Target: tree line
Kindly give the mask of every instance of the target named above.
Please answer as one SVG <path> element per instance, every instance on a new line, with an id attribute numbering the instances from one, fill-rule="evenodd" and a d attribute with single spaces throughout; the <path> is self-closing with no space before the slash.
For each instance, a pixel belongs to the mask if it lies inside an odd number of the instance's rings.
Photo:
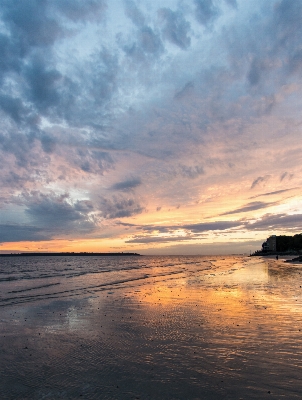
<path id="1" fill-rule="evenodd" d="M 279 252 L 285 252 L 291 250 L 298 251 L 302 250 L 302 233 L 292 236 L 288 236 L 284 235 L 276 236 L 276 250 Z"/>

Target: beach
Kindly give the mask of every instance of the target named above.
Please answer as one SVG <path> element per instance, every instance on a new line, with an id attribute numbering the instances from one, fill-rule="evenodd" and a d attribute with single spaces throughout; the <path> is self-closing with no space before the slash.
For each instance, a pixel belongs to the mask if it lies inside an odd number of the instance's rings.
<path id="1" fill-rule="evenodd" d="M 302 265 L 285 264 L 283 259 L 244 256 L 142 257 L 67 257 L 4 258 L 0 259 L 0 373 L 1 377 L 0 386 L 1 399 L 251 399 L 297 399 L 302 396 Z"/>

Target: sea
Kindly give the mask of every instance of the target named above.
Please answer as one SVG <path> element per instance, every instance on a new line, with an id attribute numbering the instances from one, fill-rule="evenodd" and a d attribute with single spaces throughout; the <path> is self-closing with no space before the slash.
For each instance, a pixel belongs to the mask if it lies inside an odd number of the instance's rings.
<path id="1" fill-rule="evenodd" d="M 284 258 L 252 257 L 241 255 L 226 256 L 62 256 L 8 257 L 0 258 L 0 399 L 231 399 L 302 399 L 302 264 L 286 263 Z"/>

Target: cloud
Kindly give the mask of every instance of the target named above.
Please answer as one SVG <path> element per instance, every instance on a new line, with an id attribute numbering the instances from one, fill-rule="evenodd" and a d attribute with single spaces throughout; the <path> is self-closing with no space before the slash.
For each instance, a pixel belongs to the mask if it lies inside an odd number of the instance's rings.
<path id="1" fill-rule="evenodd" d="M 241 226 L 239 221 L 218 221 L 210 225 L 199 223 L 191 225 L 193 231 L 185 228 L 188 206 L 194 215 L 213 216 L 213 210 L 202 209 L 200 198 L 218 199 L 220 192 L 229 193 L 238 185 L 242 185 L 243 200 L 252 194 L 243 192 L 247 181 L 256 195 L 269 182 L 271 190 L 261 196 L 282 194 L 288 189 L 279 187 L 291 180 L 292 186 L 299 187 L 300 130 L 302 5 L 299 1 L 253 1 L 217 0 L 171 1 L 165 5 L 157 0 L 149 4 L 136 0 L 109 2 L 98 0 L 31 0 L 25 1 L 5 0 L 0 3 L 1 26 L 0 33 L 0 167 L 1 203 L 19 207 L 14 202 L 15 196 L 21 196 L 25 210 L 19 226 L 32 228 L 37 236 L 74 235 L 78 227 L 83 236 L 95 234 L 99 219 L 105 218 L 107 224 L 119 230 L 112 219 L 134 217 L 149 209 L 155 211 L 158 204 L 162 206 L 160 215 L 182 203 L 183 214 L 178 212 L 173 225 L 165 227 L 154 226 L 137 228 L 155 237 L 152 229 L 166 237 L 180 229 L 190 232 L 223 232 Z M 244 201 L 241 207 L 224 215 L 264 209 L 273 203 Z M 216 210 L 223 206 L 217 199 Z M 42 213 L 48 213 L 52 217 L 48 220 Z M 70 197 L 59 197 L 66 191 Z"/>
<path id="2" fill-rule="evenodd" d="M 151 62 L 150 60 L 154 58 L 156 59 L 163 51 L 163 45 L 159 34 L 150 27 L 146 25 L 138 28 L 136 35 L 136 39 L 134 42 L 132 36 L 127 40 L 120 40 L 121 45 L 125 53 L 135 61 L 140 63 L 143 62 L 147 63 L 146 65 Z"/>
<path id="3" fill-rule="evenodd" d="M 284 172 L 280 177 L 280 181 L 281 183 L 284 179 L 291 180 L 293 178 L 293 174 L 287 173 L 289 172 Z"/>
<path id="4" fill-rule="evenodd" d="M 290 58 L 289 63 L 289 71 L 291 74 L 298 73 L 301 71 L 302 67 L 302 52 L 301 50 L 297 50 Z"/>
<path id="5" fill-rule="evenodd" d="M 25 2 L 20 2 L 17 0 L 13 0 L 9 1 L 5 1 L 2 5 L 3 15 L 3 19 L 9 26 L 15 38 L 17 37 L 22 41 L 24 46 L 28 45 L 33 46 L 45 46 L 53 44 L 63 33 L 63 29 L 55 18 L 50 16 L 48 12 L 48 1 L 39 2 L 38 0 L 29 0 Z"/>
<path id="6" fill-rule="evenodd" d="M 202 223 L 190 224 L 186 225 L 182 225 L 182 228 L 190 231 L 195 233 L 206 232 L 206 231 L 227 230 L 232 228 L 241 226 L 242 224 L 241 222 L 237 221 L 214 221 L 216 222 Z"/>
<path id="7" fill-rule="evenodd" d="M 194 239 L 194 237 L 188 236 L 170 236 L 166 237 L 158 236 L 136 236 L 130 240 L 126 240 L 125 243 L 142 243 L 140 244 L 147 243 L 165 243 L 177 241 L 177 242 L 184 241 L 188 241 Z"/>
<path id="8" fill-rule="evenodd" d="M 43 241 L 61 237 L 66 235 L 76 237 L 93 233 L 96 229 L 98 225 L 98 219 L 96 218 L 94 206 L 89 200 L 79 200 L 73 203 L 71 201 L 68 194 L 60 195 L 51 194 L 46 194 L 36 191 L 29 193 L 23 193 L 23 195 L 15 199 L 15 205 L 19 207 L 19 213 L 22 217 L 22 211 L 23 209 L 28 223 L 5 223 L 0 224 L 0 242 L 27 241 Z"/>
<path id="9" fill-rule="evenodd" d="M 195 165 L 197 166 L 191 166 L 181 165 L 179 166 L 180 170 L 180 174 L 184 177 L 191 178 L 189 179 L 194 179 L 201 175 L 204 175 L 205 173 L 203 167 L 201 166 Z"/>
<path id="10" fill-rule="evenodd" d="M 20 104 L 27 103 L 27 115 L 36 111 L 57 120 L 63 117 L 73 125 L 75 123 L 81 109 L 79 92 L 82 92 L 82 99 L 87 102 L 87 98 L 83 92 L 83 84 L 87 77 L 89 70 L 86 65 L 79 68 L 86 68 L 85 73 L 80 72 L 80 82 L 74 74 L 65 75 L 61 72 L 57 62 L 56 45 L 58 40 L 70 40 L 76 33 L 79 26 L 74 30 L 70 29 L 70 24 L 66 24 L 66 17 L 75 23 L 81 20 L 90 21 L 103 15 L 106 6 L 102 0 L 98 1 L 89 0 L 85 2 L 76 1 L 52 1 L 46 0 L 41 2 L 34 0 L 23 2 L 13 0 L 3 2 L 1 6 L 2 18 L 7 34 L 0 35 L 0 77 L 8 73 L 15 82 L 12 99 L 17 98 L 16 93 L 22 95 L 22 100 L 14 106 L 15 110 L 5 110 L 19 123 L 21 114 L 17 112 L 16 107 L 21 108 Z M 108 96 L 114 80 L 114 73 L 112 61 L 112 57 L 108 57 L 103 47 L 103 52 L 100 47 L 98 63 L 94 63 L 93 86 L 96 90 L 100 89 L 99 85 L 102 85 L 103 95 Z M 103 66 L 105 64 L 110 68 L 110 75 Z M 5 97 L 9 95 L 10 88 L 6 88 Z M 97 67 L 102 69 L 103 74 L 97 73 Z M 98 103 L 102 96 L 98 92 Z M 91 96 L 88 89 L 85 94 Z M 13 71 L 19 75 L 12 75 Z M 73 109 L 77 105 L 77 110 Z M 85 114 L 81 112 L 81 117 Z"/>
<path id="11" fill-rule="evenodd" d="M 302 218 L 302 214 L 288 214 L 282 213 L 284 214 L 265 214 L 262 218 L 255 222 L 246 224 L 246 229 L 251 230 L 262 230 L 281 231 L 288 230 L 292 231 L 292 230 L 296 231 L 297 230 L 301 231 Z"/>
<path id="12" fill-rule="evenodd" d="M 132 178 L 134 179 L 130 179 L 123 181 L 119 182 L 111 186 L 112 191 L 113 190 L 122 191 L 129 191 L 141 185 L 142 184 L 141 179 L 137 178 Z"/>
<path id="13" fill-rule="evenodd" d="M 46 232 L 41 228 L 29 225 L 23 224 L 0 224 L 0 243 L 10 242 L 29 241 L 42 241 L 51 239 L 52 235 Z"/>
<path id="14" fill-rule="evenodd" d="M 68 194 L 60 195 L 56 195 L 44 194 L 40 192 L 32 192 L 23 194 L 26 213 L 34 225 L 39 228 L 52 233 L 53 234 L 69 234 L 75 231 L 77 235 L 86 234 L 94 231 L 97 225 L 97 221 L 91 216 L 88 214 L 94 211 L 94 207 L 90 201 L 79 200 L 73 203 L 70 200 Z"/>
<path id="15" fill-rule="evenodd" d="M 125 3 L 126 14 L 131 20 L 135 25 L 139 26 L 143 26 L 145 23 L 145 17 L 136 5 L 134 1 L 128 0 L 126 0 Z"/>
<path id="16" fill-rule="evenodd" d="M 60 81 L 62 77 L 58 71 L 54 69 L 49 69 L 41 59 L 33 59 L 31 65 L 27 66 L 25 74 L 28 83 L 30 88 L 29 93 L 29 97 L 33 103 L 34 102 L 38 109 L 42 110 L 57 104 L 59 101 L 59 87 Z"/>
<path id="17" fill-rule="evenodd" d="M 289 189 L 286 189 L 278 190 L 271 192 L 265 193 L 255 196 L 250 197 L 250 199 L 252 199 L 264 196 L 270 196 L 283 193 L 297 189 L 298 188 L 293 188 Z"/>
<path id="18" fill-rule="evenodd" d="M 26 135 L 20 132 L 16 132 L 10 131 L 7 134 L 4 129 L 4 131 L 0 132 L 0 149 L 2 150 L 2 154 L 10 154 L 14 156 L 15 165 L 19 168 L 27 168 L 30 170 L 31 163 L 39 162 L 41 160 L 42 156 L 35 154 L 35 134 L 34 133 Z M 15 171 L 19 174 L 21 171 Z M 38 157 L 32 158 L 35 155 Z M 35 162 L 32 161 L 35 160 Z"/>
<path id="19" fill-rule="evenodd" d="M 296 43 L 291 42 L 296 39 L 297 40 L 300 35 L 301 29 L 300 19 L 302 15 L 302 6 L 301 2 L 293 2 L 289 0 L 282 0 L 274 6 L 274 24 L 275 30 L 280 34 L 277 38 L 277 43 L 284 48 L 283 46 L 286 44 L 292 45 Z"/>
<path id="20" fill-rule="evenodd" d="M 109 170 L 113 168 L 114 163 L 109 153 L 101 151 L 94 150 L 90 150 L 89 147 L 83 147 L 82 149 L 78 148 L 72 150 L 67 158 L 70 162 L 72 164 L 76 167 L 87 173 L 94 174 L 98 174 L 102 175 L 104 172 Z"/>
<path id="21" fill-rule="evenodd" d="M 180 228 L 177 226 L 171 225 L 173 226 L 154 225 L 136 225 L 137 230 L 141 230 L 143 232 L 169 233 L 174 233 L 172 232 Z"/>
<path id="22" fill-rule="evenodd" d="M 194 83 L 192 82 L 187 82 L 183 88 L 179 91 L 177 91 L 174 97 L 174 98 L 178 100 L 184 98 L 192 93 L 194 89 Z"/>
<path id="23" fill-rule="evenodd" d="M 215 6 L 212 0 L 195 0 L 196 10 L 196 17 L 199 22 L 203 25 L 208 25 L 212 23 L 220 14 L 220 13 L 219 9 Z"/>
<path id="24" fill-rule="evenodd" d="M 189 241 L 199 239 L 201 233 L 207 233 L 210 231 L 222 231 L 227 230 L 238 227 L 243 225 L 243 223 L 239 221 L 214 221 L 216 222 L 205 223 L 187 224 L 189 225 L 165 226 L 149 225 L 136 226 L 137 229 L 148 234 L 144 235 L 136 235 L 130 239 L 125 242 L 127 243 L 166 243 L 176 241 Z M 180 235 L 176 233 L 180 230 L 188 231 L 186 235 Z M 170 234 L 168 236 L 163 234 Z"/>
<path id="25" fill-rule="evenodd" d="M 251 189 L 253 189 L 263 183 L 264 183 L 270 179 L 270 175 L 265 175 L 267 176 L 260 176 L 254 180 L 251 186 Z"/>
<path id="26" fill-rule="evenodd" d="M 139 32 L 139 40 L 141 47 L 145 53 L 158 53 L 162 48 L 162 44 L 159 35 L 158 35 L 148 26 L 143 26 Z"/>
<path id="27" fill-rule="evenodd" d="M 250 69 L 248 73 L 248 79 L 249 83 L 253 86 L 258 84 L 260 82 L 261 76 L 263 71 L 265 71 L 265 68 L 261 61 L 254 58 L 250 66 Z"/>
<path id="28" fill-rule="evenodd" d="M 47 0 L 42 1 L 36 0 L 29 0 L 25 2 L 19 2 L 18 0 L 2 1 L 3 19 L 9 26 L 13 34 L 14 38 L 18 37 L 24 46 L 48 46 L 53 44 L 57 40 L 70 32 L 59 17 L 63 16 L 74 22 L 81 21 L 88 21 L 96 18 L 100 18 L 106 9 L 106 3 L 102 0 L 87 0 L 84 3 L 78 0 Z"/>
<path id="29" fill-rule="evenodd" d="M 56 147 L 56 140 L 52 137 L 46 134 L 47 135 L 43 135 L 41 139 L 41 143 L 43 150 L 47 153 L 53 153 Z"/>
<path id="30" fill-rule="evenodd" d="M 183 15 L 179 12 L 175 12 L 170 9 L 166 8 L 161 8 L 158 12 L 160 18 L 163 24 L 162 33 L 163 37 L 167 40 L 180 48 L 184 50 L 190 47 L 191 39 L 188 35 L 190 30 L 190 23 L 184 19 Z"/>
<path id="31" fill-rule="evenodd" d="M 0 95 L 0 106 L 3 111 L 16 123 L 20 123 L 23 118 L 26 111 L 21 99 L 16 97 L 9 96 L 4 94 Z"/>
<path id="32" fill-rule="evenodd" d="M 74 22 L 81 21 L 87 22 L 88 21 L 98 20 L 103 17 L 103 15 L 107 8 L 106 2 L 102 0 L 86 0 L 84 3 L 80 0 L 66 0 L 62 1 L 60 0 L 56 0 L 49 3 L 54 6 L 66 17 Z"/>
<path id="33" fill-rule="evenodd" d="M 231 211 L 220 214 L 221 216 L 224 215 L 229 215 L 233 214 L 242 213 L 259 210 L 265 208 L 271 207 L 273 205 L 277 204 L 276 202 L 268 203 L 258 201 L 254 202 L 251 202 L 242 207 L 236 209 Z"/>
<path id="34" fill-rule="evenodd" d="M 237 8 L 238 4 L 237 5 L 237 0 L 225 0 L 226 3 L 235 8 Z"/>
<path id="35" fill-rule="evenodd" d="M 103 196 L 100 200 L 100 204 L 99 207 L 101 211 L 103 218 L 108 219 L 124 218 L 139 214 L 143 212 L 144 208 L 138 203 L 133 199 L 125 198 L 121 196 L 113 196 L 113 199 L 104 198 Z"/>
<path id="36" fill-rule="evenodd" d="M 218 230 L 226 230 L 230 229 L 234 227 L 242 226 L 242 222 L 238 221 L 213 221 L 215 222 L 199 223 L 192 224 L 166 225 L 136 225 L 137 229 L 146 232 L 170 233 L 181 230 L 186 230 L 195 233 Z"/>

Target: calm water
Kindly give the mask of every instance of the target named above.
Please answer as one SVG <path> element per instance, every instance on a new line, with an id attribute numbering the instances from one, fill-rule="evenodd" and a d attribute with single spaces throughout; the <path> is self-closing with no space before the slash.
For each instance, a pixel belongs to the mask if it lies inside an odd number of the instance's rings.
<path id="1" fill-rule="evenodd" d="M 282 260 L 240 257 L 82 257 L 0 258 L 0 399 L 250 399 L 301 399 L 302 393 L 302 265 L 285 264 Z"/>

